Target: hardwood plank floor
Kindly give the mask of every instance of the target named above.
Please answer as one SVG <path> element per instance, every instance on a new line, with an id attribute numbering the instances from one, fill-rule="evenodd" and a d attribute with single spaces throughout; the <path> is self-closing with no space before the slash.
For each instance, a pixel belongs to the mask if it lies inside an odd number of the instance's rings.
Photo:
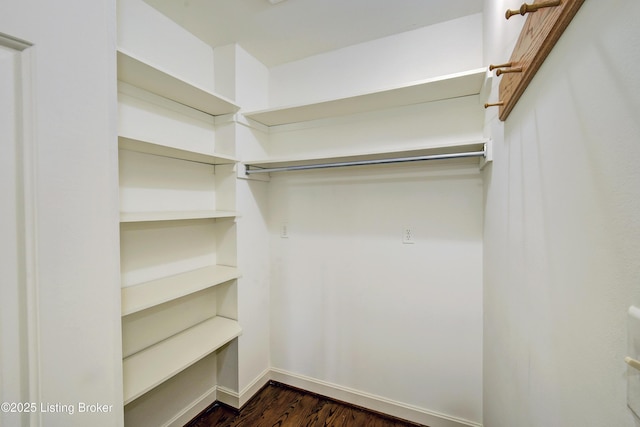
<path id="1" fill-rule="evenodd" d="M 351 405 L 272 381 L 264 387 L 239 411 L 217 402 L 184 427 L 314 427 L 318 426 L 337 427 L 353 427 L 357 426 L 376 427 L 420 427 L 419 424 L 406 421 Z"/>

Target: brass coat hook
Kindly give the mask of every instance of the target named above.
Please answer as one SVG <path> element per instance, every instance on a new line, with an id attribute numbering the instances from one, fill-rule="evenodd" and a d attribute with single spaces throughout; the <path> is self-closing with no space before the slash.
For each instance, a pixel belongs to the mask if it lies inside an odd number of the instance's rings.
<path id="1" fill-rule="evenodd" d="M 521 66 L 517 67 L 513 67 L 513 63 L 512 62 L 496 65 L 492 64 L 488 66 L 490 71 L 496 70 L 496 76 L 499 76 L 504 73 L 513 73 L 522 72 L 523 68 Z"/>
<path id="2" fill-rule="evenodd" d="M 489 71 L 493 71 L 495 69 L 503 68 L 507 68 L 512 66 L 512 63 L 510 62 L 506 63 L 497 65 L 492 65 L 494 64 L 489 65 Z"/>
<path id="3" fill-rule="evenodd" d="M 504 105 L 504 101 L 498 101 L 500 102 L 492 103 L 485 103 L 484 106 L 485 109 L 489 107 L 499 106 L 503 106 Z"/>
<path id="4" fill-rule="evenodd" d="M 496 76 L 500 76 L 501 74 L 510 73 L 518 73 L 523 71 L 523 68 L 521 67 L 514 67 L 512 68 L 501 68 L 496 71 Z"/>
<path id="5" fill-rule="evenodd" d="M 519 10 L 507 10 L 505 16 L 507 20 L 512 16 L 517 14 L 524 15 L 531 12 L 534 12 L 542 8 L 555 7 L 561 5 L 561 0 L 550 0 L 548 1 L 541 1 L 537 3 L 531 4 L 523 3 Z"/>

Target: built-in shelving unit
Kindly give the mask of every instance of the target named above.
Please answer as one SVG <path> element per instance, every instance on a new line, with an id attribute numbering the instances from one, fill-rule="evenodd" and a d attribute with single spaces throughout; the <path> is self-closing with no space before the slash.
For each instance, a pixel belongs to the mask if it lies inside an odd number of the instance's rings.
<path id="1" fill-rule="evenodd" d="M 211 116 L 234 113 L 239 109 L 234 103 L 190 82 L 186 82 L 166 71 L 120 49 L 118 53 L 118 79 L 128 84 L 119 86 L 120 128 L 118 141 L 120 152 L 122 307 L 124 405 L 128 404 L 142 396 L 162 402 L 163 396 L 178 393 L 167 380 L 188 369 L 183 375 L 209 378 L 202 385 L 207 391 L 215 387 L 217 374 L 209 362 L 196 363 L 219 350 L 242 333 L 237 320 L 236 280 L 241 276 L 236 264 L 235 207 L 235 156 L 217 153 L 216 126 Z M 225 151 L 234 151 L 228 143 Z"/>
<path id="2" fill-rule="evenodd" d="M 423 103 L 440 100 L 479 94 L 486 76 L 486 67 L 468 71 L 415 82 L 408 84 L 347 97 L 291 106 L 280 107 L 244 113 L 246 117 L 268 126 L 274 126 L 367 112 L 386 108 L 390 108 Z"/>
<path id="3" fill-rule="evenodd" d="M 127 404 L 195 363 L 224 345 L 241 334 L 241 329 L 237 321 L 220 316 L 216 316 L 128 357 L 123 360 L 124 390 L 124 403 Z"/>
<path id="4" fill-rule="evenodd" d="M 219 115 L 237 112 L 240 108 L 231 101 L 220 95 L 215 94 L 197 85 L 187 82 L 155 65 L 148 63 L 132 54 L 119 48 L 117 53 L 118 79 L 122 81 L 160 96 L 212 115 Z"/>

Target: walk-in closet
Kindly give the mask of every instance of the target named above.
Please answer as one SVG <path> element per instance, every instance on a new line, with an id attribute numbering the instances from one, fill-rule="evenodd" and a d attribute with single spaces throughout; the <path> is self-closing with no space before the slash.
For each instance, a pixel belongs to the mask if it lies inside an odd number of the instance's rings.
<path id="1" fill-rule="evenodd" d="M 228 411 L 243 408 L 267 385 L 280 397 L 291 389 L 431 427 L 595 426 L 638 427 L 640 408 L 640 174 L 640 79 L 640 5 L 637 1 L 407 0 L 116 0 L 47 2 L 3 0 L 0 4 L 0 161 L 3 207 L 0 255 L 0 426 L 184 426 L 218 401 Z"/>

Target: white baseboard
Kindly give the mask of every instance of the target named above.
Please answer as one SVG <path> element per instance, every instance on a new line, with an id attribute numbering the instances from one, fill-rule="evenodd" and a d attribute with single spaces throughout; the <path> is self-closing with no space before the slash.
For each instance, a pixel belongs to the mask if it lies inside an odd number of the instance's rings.
<path id="1" fill-rule="evenodd" d="M 239 393 L 224 387 L 218 386 L 216 400 L 227 405 L 237 409 L 239 408 Z"/>
<path id="2" fill-rule="evenodd" d="M 482 424 L 413 406 L 342 386 L 276 368 L 271 368 L 270 375 L 272 380 L 355 405 L 403 419 L 434 427 L 482 427 Z"/>
<path id="3" fill-rule="evenodd" d="M 239 406 L 237 407 L 239 408 L 243 406 L 266 384 L 271 380 L 271 369 L 266 369 L 259 375 L 248 385 L 240 392 Z"/>
<path id="4" fill-rule="evenodd" d="M 270 369 L 266 369 L 260 374 L 248 385 L 244 388 L 239 393 L 224 387 L 218 387 L 217 394 L 217 400 L 232 407 L 237 409 L 242 407 L 254 395 L 270 380 Z"/>
<path id="5" fill-rule="evenodd" d="M 217 398 L 217 387 L 213 387 L 196 399 L 188 406 L 163 425 L 163 427 L 182 427 L 211 405 Z"/>
<path id="6" fill-rule="evenodd" d="M 222 387 L 217 387 L 204 394 L 191 405 L 166 424 L 167 427 L 176 427 L 183 426 L 216 400 L 235 408 L 241 408 L 268 382 L 272 380 L 321 395 L 399 418 L 434 427 L 482 427 L 482 424 L 429 410 L 360 391 L 302 375 L 276 368 L 271 368 L 264 371 L 259 375 L 239 393 Z"/>

